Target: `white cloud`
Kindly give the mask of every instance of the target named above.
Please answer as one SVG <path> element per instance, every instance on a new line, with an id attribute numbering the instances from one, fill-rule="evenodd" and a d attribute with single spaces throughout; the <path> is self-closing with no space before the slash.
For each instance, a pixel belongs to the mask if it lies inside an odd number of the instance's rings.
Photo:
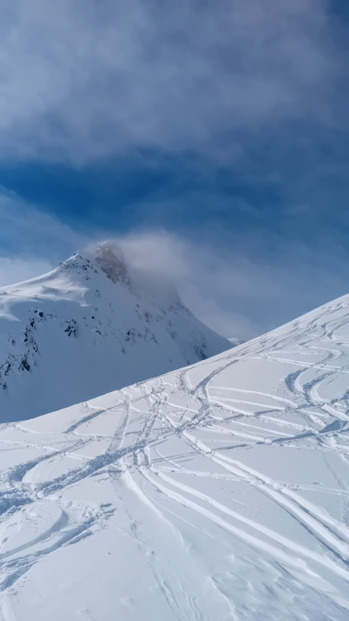
<path id="1" fill-rule="evenodd" d="M 297 118 L 334 120 L 333 98 L 337 79 L 341 72 L 341 56 L 336 52 L 326 0 L 293 0 L 287 3 L 276 0 L 234 0 L 159 2 L 155 0 L 60 0 L 6 0 L 2 3 L 0 31 L 1 41 L 0 157 L 60 159 L 83 163 L 95 158 L 108 156 L 138 145 L 171 149 L 206 147 L 211 154 L 218 153 L 227 137 L 238 153 L 242 132 L 263 130 L 280 121 Z"/>
<path id="2" fill-rule="evenodd" d="M 129 262 L 148 270 L 155 276 L 168 276 L 174 281 L 185 303 L 202 321 L 226 336 L 248 339 L 272 329 L 334 298 L 347 293 L 347 281 L 346 264 L 341 256 L 328 256 L 326 249 L 312 252 L 300 244 L 280 245 L 272 256 L 258 249 L 258 254 L 254 253 L 255 239 L 245 240 L 245 246 L 232 244 L 231 249 L 221 248 L 216 239 L 213 245 L 206 243 L 196 243 L 168 233 L 161 231 L 127 236 L 118 240 Z"/>

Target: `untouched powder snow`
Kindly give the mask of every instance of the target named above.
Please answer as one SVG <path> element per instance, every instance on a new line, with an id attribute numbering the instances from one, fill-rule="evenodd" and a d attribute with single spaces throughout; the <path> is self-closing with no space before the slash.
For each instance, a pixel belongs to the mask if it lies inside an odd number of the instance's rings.
<path id="1" fill-rule="evenodd" d="M 155 282 L 145 273 L 132 271 L 126 264 L 118 247 L 112 242 L 104 242 L 70 258 L 53 271 L 41 277 L 0 290 L 0 423 L 37 416 L 198 361 L 228 349 L 232 344 L 198 321 L 182 303 L 176 291 L 165 282 Z"/>
<path id="2" fill-rule="evenodd" d="M 346 621 L 349 617 L 349 411 L 349 295 L 331 303 L 275 331 L 214 358 L 49 415 L 0 427 L 1 470 L 1 548 L 0 621 L 59 621 L 66 620 L 93 621 Z"/>

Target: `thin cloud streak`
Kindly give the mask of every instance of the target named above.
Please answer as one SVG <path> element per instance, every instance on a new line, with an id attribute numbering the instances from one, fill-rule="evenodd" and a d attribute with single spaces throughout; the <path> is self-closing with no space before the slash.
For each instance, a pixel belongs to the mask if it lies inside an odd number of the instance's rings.
<path id="1" fill-rule="evenodd" d="M 37 258 L 57 262 L 65 258 L 75 250 L 87 243 L 87 237 L 74 231 L 70 226 L 53 216 L 37 209 L 14 194 L 5 191 L 0 188 L 0 252 L 3 257 L 17 257 L 29 256 Z"/>

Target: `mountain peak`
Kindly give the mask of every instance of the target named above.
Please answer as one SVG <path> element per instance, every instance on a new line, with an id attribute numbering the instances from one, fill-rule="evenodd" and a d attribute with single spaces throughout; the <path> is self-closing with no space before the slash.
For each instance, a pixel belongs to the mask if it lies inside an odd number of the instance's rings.
<path id="1" fill-rule="evenodd" d="M 114 283 L 121 283 L 129 286 L 131 281 L 129 273 L 129 269 L 126 262 L 122 251 L 118 244 L 112 240 L 105 240 L 78 251 L 72 256 L 60 264 L 61 268 L 70 270 L 74 269 L 79 271 L 83 270 L 85 272 L 94 271 L 98 268 Z"/>
<path id="2" fill-rule="evenodd" d="M 0 306 L 0 410 L 8 420 L 42 414 L 201 360 L 229 348 L 230 343 L 197 320 L 183 304 L 177 292 L 165 279 L 157 278 L 127 261 L 117 243 L 109 240 L 97 244 L 75 254 L 50 273 L 4 290 Z"/>
<path id="3" fill-rule="evenodd" d="M 112 240 L 106 240 L 96 244 L 88 249 L 86 254 L 90 256 L 111 281 L 115 283 L 120 282 L 125 285 L 129 285 L 130 281 L 129 270 L 126 263 L 123 252 L 116 242 Z"/>

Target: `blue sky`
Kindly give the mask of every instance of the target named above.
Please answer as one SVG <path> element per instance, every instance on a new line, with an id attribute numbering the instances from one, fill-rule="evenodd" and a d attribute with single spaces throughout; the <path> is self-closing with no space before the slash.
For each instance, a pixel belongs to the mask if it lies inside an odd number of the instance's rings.
<path id="1" fill-rule="evenodd" d="M 346 0 L 264 0 L 191 0 L 172 2 L 129 0 L 37 0 L 4 2 L 1 9 L 0 180 L 0 284 L 37 274 L 91 240 L 116 236 L 127 250 L 149 261 L 155 272 L 161 268 L 174 279 L 186 302 L 202 319 L 221 332 L 248 338 L 271 328 L 349 290 L 347 274 L 348 256 L 349 194 L 348 47 L 349 9 Z"/>

